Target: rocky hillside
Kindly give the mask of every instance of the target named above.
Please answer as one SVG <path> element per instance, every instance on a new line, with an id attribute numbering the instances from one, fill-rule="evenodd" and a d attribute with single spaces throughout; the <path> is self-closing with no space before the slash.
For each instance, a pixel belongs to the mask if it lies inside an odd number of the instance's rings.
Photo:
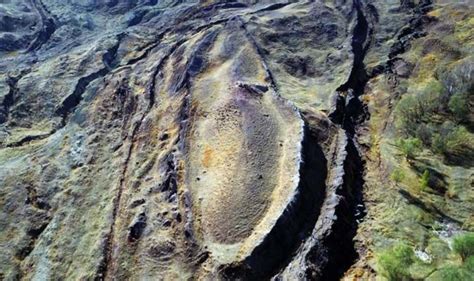
<path id="1" fill-rule="evenodd" d="M 474 7 L 473 1 L 415 0 L 212 1 L 147 0 L 1 0 L 0 5 L 0 280 L 449 280 L 472 280 L 474 269 Z"/>

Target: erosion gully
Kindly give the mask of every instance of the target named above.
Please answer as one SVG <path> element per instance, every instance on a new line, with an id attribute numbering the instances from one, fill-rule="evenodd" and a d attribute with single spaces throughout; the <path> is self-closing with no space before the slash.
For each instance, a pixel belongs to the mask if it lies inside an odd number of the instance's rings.
<path id="1" fill-rule="evenodd" d="M 410 25 L 401 32 L 396 43 L 392 46 L 388 61 L 368 72 L 364 63 L 364 59 L 369 49 L 374 25 L 378 18 L 376 8 L 369 4 L 365 7 L 361 0 L 353 0 L 353 6 L 356 13 L 356 24 L 353 31 L 352 46 L 353 56 L 353 67 L 347 82 L 339 87 L 335 111 L 329 115 L 331 120 L 345 130 L 348 141 L 346 148 L 347 156 L 344 165 L 344 182 L 343 187 L 338 193 L 343 199 L 336 211 L 337 219 L 332 228 L 331 235 L 323 242 L 328 249 L 327 254 L 328 262 L 322 272 L 319 280 L 340 280 L 359 257 L 355 247 L 354 238 L 357 232 L 358 225 L 363 219 L 366 213 L 363 194 L 365 163 L 358 146 L 356 133 L 357 127 L 370 118 L 367 107 L 359 98 L 364 92 L 365 87 L 369 80 L 382 72 L 391 72 L 391 62 L 397 55 L 406 51 L 412 38 L 423 36 L 422 30 L 426 12 L 431 9 L 432 0 L 423 0 L 417 5 L 408 8 L 414 8 L 414 18 L 410 21 Z M 403 37 L 409 40 L 399 40 Z"/>
<path id="2" fill-rule="evenodd" d="M 320 271 L 314 275 L 305 274 L 307 278 L 314 278 L 318 280 L 339 280 L 358 258 L 354 243 L 358 224 L 366 214 L 362 190 L 364 183 L 363 174 L 365 169 L 363 159 L 359 152 L 355 138 L 356 127 L 368 117 L 367 108 L 357 97 L 363 94 L 365 86 L 369 79 L 365 68 L 364 59 L 367 52 L 372 31 L 370 24 L 365 15 L 363 4 L 358 0 L 354 0 L 352 6 L 357 20 L 352 35 L 353 66 L 348 80 L 337 89 L 338 95 L 338 105 L 336 110 L 331 116 L 332 121 L 340 126 L 345 131 L 348 140 L 345 148 L 347 156 L 343 164 L 344 169 L 343 186 L 337 191 L 337 195 L 342 198 L 335 211 L 337 218 L 332 227 L 329 235 L 317 244 L 322 250 L 317 252 L 324 255 L 323 264 L 318 264 Z M 307 150 L 315 147 L 317 140 L 305 139 L 303 151 L 305 167 L 300 171 L 302 197 L 306 200 L 297 200 L 293 209 L 287 211 L 287 215 L 281 218 L 281 223 L 286 226 L 285 230 L 277 226 L 268 240 L 260 246 L 242 266 L 225 268 L 224 275 L 228 279 L 233 279 L 239 277 L 250 280 L 263 280 L 268 279 L 286 266 L 289 261 L 285 259 L 307 238 L 315 224 L 315 219 L 300 223 L 298 219 L 311 217 L 318 218 L 319 211 L 311 208 L 321 206 L 321 202 L 313 198 L 323 198 L 325 194 L 315 194 L 309 186 L 324 186 L 324 182 L 317 183 L 320 179 L 325 179 L 327 175 L 315 175 L 314 171 L 325 171 L 323 167 L 314 168 L 325 159 L 323 155 Z M 260 55 L 258 46 L 252 39 L 257 51 Z M 311 137 L 310 132 L 306 131 L 304 136 Z M 294 238 L 299 236 L 301 240 L 295 241 Z M 281 251 L 281 256 L 275 250 Z M 271 71 L 268 76 L 272 78 Z M 264 56 L 260 56 L 264 62 Z M 266 255 L 260 253 L 266 252 Z"/>
<path id="3" fill-rule="evenodd" d="M 343 186 L 336 193 L 343 198 L 336 210 L 337 219 L 334 223 L 331 233 L 323 242 L 327 249 L 327 263 L 322 272 L 319 280 L 340 280 L 344 274 L 354 263 L 359 258 L 355 247 L 354 240 L 359 222 L 363 219 L 366 213 L 363 195 L 364 178 L 363 176 L 365 168 L 364 161 L 359 151 L 355 135 L 357 126 L 369 117 L 367 109 L 359 98 L 364 92 L 365 87 L 369 79 L 364 62 L 365 56 L 368 50 L 372 30 L 360 0 L 353 0 L 353 8 L 356 14 L 356 24 L 353 30 L 352 45 L 353 57 L 353 65 L 348 81 L 337 89 L 338 95 L 336 109 L 330 116 L 333 122 L 340 125 L 345 131 L 347 138 L 347 144 L 346 148 L 347 156 L 343 164 L 344 168 Z"/>

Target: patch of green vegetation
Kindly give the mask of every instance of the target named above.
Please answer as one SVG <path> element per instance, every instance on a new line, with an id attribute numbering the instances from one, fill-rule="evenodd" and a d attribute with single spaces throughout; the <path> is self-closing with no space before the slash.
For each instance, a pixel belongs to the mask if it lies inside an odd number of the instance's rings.
<path id="1" fill-rule="evenodd" d="M 428 281 L 469 281 L 474 280 L 474 256 L 470 256 L 464 263 L 460 265 L 449 265 L 442 267 L 434 272 L 434 273 L 427 278 Z"/>
<path id="2" fill-rule="evenodd" d="M 385 160 L 392 168 L 390 178 L 400 188 L 414 196 L 429 207 L 434 206 L 442 212 L 462 222 L 462 229 L 472 231 L 472 215 L 469 208 L 472 196 L 471 182 L 472 170 L 474 166 L 474 95 L 472 43 L 473 34 L 471 11 L 453 7 L 449 8 L 444 7 L 436 11 L 442 23 L 453 29 L 430 31 L 425 38 L 413 41 L 410 49 L 401 57 L 414 68 L 407 79 L 400 78 L 395 88 L 397 92 L 402 94 L 392 113 L 396 128 L 394 134 L 381 135 L 381 145 L 388 144 L 385 149 Z M 404 241 L 423 250 L 430 257 L 427 259 L 417 251 L 412 256 L 413 248 L 402 243 L 401 249 L 389 248 L 375 254 L 378 274 L 390 280 L 445 280 L 474 281 L 474 233 L 470 238 L 463 235 L 455 239 L 457 246 L 453 247 L 431 230 L 439 219 L 436 213 L 428 210 L 411 206 L 412 201 L 406 206 L 403 201 L 393 218 L 387 220 L 387 225 L 393 224 L 384 229 L 383 238 Z M 383 214 L 389 217 L 392 208 Z M 427 189 L 431 192 L 419 192 Z"/>
<path id="3" fill-rule="evenodd" d="M 399 168 L 398 168 L 394 170 L 393 171 L 390 176 L 393 181 L 397 183 L 399 183 L 405 178 L 405 174 L 403 170 Z"/>
<path id="4" fill-rule="evenodd" d="M 389 280 L 403 280 L 424 279 L 432 281 L 464 281 L 473 280 L 474 272 L 474 233 L 469 233 L 458 236 L 454 239 L 452 253 L 459 255 L 461 257 L 462 263 L 454 261 L 448 262 L 445 260 L 438 260 L 434 262 L 424 262 L 416 257 L 412 247 L 404 243 L 399 243 L 376 255 L 379 275 L 380 274 Z M 440 249 L 447 249 L 444 243 Z M 430 247 L 429 252 L 434 251 L 433 247 Z"/>
<path id="5" fill-rule="evenodd" d="M 471 278 L 470 280 L 471 274 L 471 273 L 466 270 L 462 267 L 456 266 L 447 266 L 438 270 L 431 276 L 430 276 L 429 280 L 436 281 L 464 281 L 472 280 Z"/>
<path id="6" fill-rule="evenodd" d="M 469 256 L 471 257 L 468 257 L 464 263 L 464 266 L 468 271 L 473 273 L 474 276 L 474 256 Z"/>
<path id="7" fill-rule="evenodd" d="M 432 79 L 423 87 L 414 93 L 410 93 L 404 96 L 397 105 L 395 112 L 397 119 L 397 126 L 405 135 L 412 136 L 416 136 L 420 124 L 431 122 L 433 116 L 437 111 L 439 107 L 439 100 L 442 90 L 442 86 L 440 82 L 434 79 Z"/>
<path id="8" fill-rule="evenodd" d="M 420 182 L 420 186 L 421 190 L 425 191 L 427 187 L 428 189 L 429 184 L 430 174 L 428 170 L 425 170 L 421 178 Z"/>
<path id="9" fill-rule="evenodd" d="M 400 243 L 385 251 L 380 254 L 377 258 L 377 263 L 380 268 L 380 273 L 389 280 L 405 280 L 410 279 L 410 273 L 409 269 L 416 259 L 412 248 L 406 244 Z"/>
<path id="10" fill-rule="evenodd" d="M 467 27 L 472 25 L 473 21 L 464 15 L 465 11 L 447 9 L 443 12 L 459 19 L 454 24 L 457 35 L 464 34 L 460 36 L 451 36 L 434 34 L 428 39 L 419 41 L 409 53 L 409 60 L 417 66 L 412 76 L 406 82 L 406 92 L 398 103 L 394 112 L 399 138 L 415 138 L 421 140 L 424 147 L 429 149 L 434 153 L 442 156 L 447 164 L 474 166 L 474 143 L 470 140 L 474 139 L 474 134 L 471 133 L 474 128 L 472 109 L 472 103 L 474 99 L 473 90 L 474 84 L 472 80 L 472 48 L 461 48 L 461 38 L 470 38 L 474 33 Z M 442 14 L 440 10 L 435 13 Z"/>
<path id="11" fill-rule="evenodd" d="M 453 95 L 452 95 L 449 101 L 448 106 L 450 110 L 454 116 L 459 122 L 463 122 L 467 121 L 468 116 L 469 112 L 469 107 L 467 102 L 468 100 L 468 95 L 466 94 L 461 93 L 457 93 Z"/>
<path id="12" fill-rule="evenodd" d="M 406 139 L 399 139 L 397 142 L 397 146 L 399 147 L 403 154 L 407 159 L 413 159 L 421 152 L 422 148 L 422 143 L 420 139 L 416 138 L 408 138 Z"/>
<path id="13" fill-rule="evenodd" d="M 472 160 L 474 157 L 474 144 L 472 140 L 474 136 L 463 126 L 456 126 L 451 122 L 448 121 L 443 123 L 443 124 L 437 133 L 433 135 L 432 150 L 437 153 L 442 154 L 450 162 L 457 164 L 464 164 L 471 165 Z"/>
<path id="14" fill-rule="evenodd" d="M 456 237 L 453 242 L 453 249 L 461 258 L 464 263 L 468 258 L 474 257 L 474 233 L 469 233 Z M 469 262 L 473 263 L 472 261 Z"/>
<path id="15" fill-rule="evenodd" d="M 429 149 L 435 153 L 443 156 L 448 163 L 459 165 L 470 166 L 474 165 L 472 159 L 474 159 L 474 144 L 472 140 L 474 136 L 463 124 L 470 124 L 470 119 L 469 97 L 467 93 L 462 93 L 450 94 L 448 89 L 452 86 L 450 78 L 446 78 L 444 82 L 446 85 L 435 79 L 431 79 L 415 92 L 413 89 L 404 96 L 397 105 L 395 111 L 395 115 L 400 137 L 405 139 L 403 141 L 399 141 L 398 144 L 407 159 L 414 159 L 423 146 Z M 447 120 L 442 122 L 439 120 Z"/>
<path id="16" fill-rule="evenodd" d="M 453 252 L 457 254 L 461 257 L 462 264 L 453 264 L 441 267 L 432 274 L 428 279 L 432 281 L 453 281 L 474 280 L 474 233 L 469 233 L 458 236 L 454 239 L 453 244 Z"/>

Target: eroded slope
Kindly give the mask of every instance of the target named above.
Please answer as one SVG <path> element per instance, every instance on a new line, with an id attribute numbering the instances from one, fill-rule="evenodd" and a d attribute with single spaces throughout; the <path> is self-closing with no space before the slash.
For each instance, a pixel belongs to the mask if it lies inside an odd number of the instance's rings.
<path id="1" fill-rule="evenodd" d="M 73 1 L 38 0 L 1 3 L 0 58 L 0 275 L 1 279 L 140 280 L 230 279 L 335 280 L 345 275 L 368 278 L 384 270 L 375 265 L 372 253 L 392 243 L 386 232 L 385 208 L 393 198 L 401 209 L 421 205 L 427 213 L 452 218 L 469 229 L 470 192 L 460 191 L 460 201 L 442 208 L 429 207 L 408 191 L 387 195 L 381 190 L 394 185 L 387 175 L 395 162 L 411 170 L 390 148 L 393 121 L 388 113 L 404 90 L 403 77 L 412 85 L 438 62 L 429 49 L 443 44 L 424 43 L 423 62 L 413 71 L 419 49 L 411 46 L 439 38 L 426 36 L 448 28 L 441 24 L 453 17 L 465 23 L 454 27 L 461 44 L 471 44 L 469 12 L 461 13 L 462 7 L 427 1 L 296 1 L 276 3 L 269 1 Z M 449 175 L 448 187 L 467 180 L 473 168 L 448 164 L 432 170 Z M 469 51 L 453 52 L 446 50 L 453 73 L 470 67 Z M 390 230 L 397 240 L 404 240 L 415 229 L 421 238 L 430 231 L 410 224 L 407 231 Z M 459 85 L 456 75 L 445 79 L 452 85 Z M 437 17 L 441 25 L 430 25 Z M 429 196 L 438 204 L 441 197 Z"/>

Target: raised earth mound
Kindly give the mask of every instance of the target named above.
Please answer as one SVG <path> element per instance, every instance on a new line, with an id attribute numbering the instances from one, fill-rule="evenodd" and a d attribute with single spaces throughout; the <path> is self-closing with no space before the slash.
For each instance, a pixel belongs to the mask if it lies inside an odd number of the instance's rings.
<path id="1" fill-rule="evenodd" d="M 215 1 L 143 0 L 0 0 L 0 280 L 474 280 L 474 5 L 472 1 L 414 0 Z"/>

